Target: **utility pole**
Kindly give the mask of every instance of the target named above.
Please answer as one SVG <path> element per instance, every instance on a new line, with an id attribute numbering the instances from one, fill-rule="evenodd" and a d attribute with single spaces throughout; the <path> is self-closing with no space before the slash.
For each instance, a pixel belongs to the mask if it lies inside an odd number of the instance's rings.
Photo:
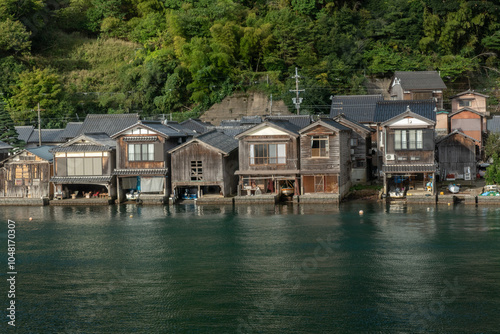
<path id="1" fill-rule="evenodd" d="M 39 148 L 42 144 L 41 126 L 41 119 L 40 108 L 40 104 L 39 101 L 37 105 L 38 107 L 38 129 L 39 141 L 39 146 L 38 144 Z"/>
<path id="2" fill-rule="evenodd" d="M 305 91 L 302 89 L 303 90 L 299 90 L 299 80 L 297 80 L 301 77 L 298 74 L 298 70 L 296 66 L 295 71 L 295 76 L 291 77 L 296 79 L 296 89 L 294 90 L 290 90 L 290 92 L 294 92 L 296 93 L 296 97 L 291 99 L 295 105 L 296 110 L 297 108 L 297 115 L 300 115 L 300 105 L 302 102 L 303 98 L 299 98 L 299 93 Z"/>

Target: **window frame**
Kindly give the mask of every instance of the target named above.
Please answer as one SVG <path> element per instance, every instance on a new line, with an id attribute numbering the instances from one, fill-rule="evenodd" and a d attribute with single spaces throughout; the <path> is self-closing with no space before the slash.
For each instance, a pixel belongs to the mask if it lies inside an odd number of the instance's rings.
<path id="1" fill-rule="evenodd" d="M 287 160 L 287 144 L 283 143 L 252 143 L 249 147 L 250 156 L 249 157 L 249 162 L 251 166 L 263 166 L 270 165 L 274 166 L 279 165 L 285 165 Z M 274 155 L 270 157 L 270 152 L 274 153 Z"/>
<path id="2" fill-rule="evenodd" d="M 394 150 L 423 150 L 423 129 L 399 129 L 394 131 Z"/>
<path id="3" fill-rule="evenodd" d="M 127 158 L 129 162 L 155 161 L 155 147 L 154 143 L 129 143 L 128 145 Z"/>
<path id="4" fill-rule="evenodd" d="M 328 158 L 329 156 L 329 136 L 327 135 L 312 135 L 311 138 L 311 158 Z M 319 144 L 317 148 L 314 147 L 315 142 Z M 324 144 L 324 147 L 321 147 L 321 144 Z"/>

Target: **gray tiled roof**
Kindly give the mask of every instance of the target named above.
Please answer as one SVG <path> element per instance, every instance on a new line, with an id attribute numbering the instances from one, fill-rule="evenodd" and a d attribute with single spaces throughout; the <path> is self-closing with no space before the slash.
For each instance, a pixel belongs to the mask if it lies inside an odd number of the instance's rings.
<path id="1" fill-rule="evenodd" d="M 400 79 L 401 87 L 405 90 L 424 90 L 435 89 L 439 90 L 447 88 L 442 79 L 437 71 L 395 71 L 394 78 Z"/>
<path id="2" fill-rule="evenodd" d="M 128 175 L 126 176 L 139 175 L 166 175 L 168 172 L 168 168 L 152 168 L 150 169 L 144 168 L 142 169 L 115 169 L 113 173 L 115 175 L 123 176 Z"/>
<path id="3" fill-rule="evenodd" d="M 214 130 L 214 129 L 218 131 L 223 133 L 228 136 L 233 137 L 253 127 L 253 125 L 239 126 L 225 126 L 219 125 L 221 126 L 215 126 L 209 127 L 209 131 Z"/>
<path id="4" fill-rule="evenodd" d="M 193 136 L 197 134 L 196 132 L 189 128 L 183 126 L 183 125 L 176 122 L 169 122 L 164 125 L 167 127 L 169 127 L 175 130 L 176 130 L 184 136 Z"/>
<path id="5" fill-rule="evenodd" d="M 419 164 L 411 165 L 413 164 L 409 164 L 407 165 L 383 165 L 382 169 L 383 169 L 384 172 L 435 172 L 437 165 L 438 164 Z"/>
<path id="6" fill-rule="evenodd" d="M 319 120 L 333 127 L 338 129 L 339 130 L 344 130 L 351 131 L 351 129 L 350 128 L 343 125 L 329 118 L 323 118 Z"/>
<path id="7" fill-rule="evenodd" d="M 262 118 L 259 116 L 243 116 L 240 121 L 240 124 L 243 125 L 249 125 L 258 124 L 262 123 Z"/>
<path id="8" fill-rule="evenodd" d="M 277 119 L 273 119 L 271 120 L 266 120 L 266 121 L 284 129 L 285 129 L 293 133 L 298 134 L 298 132 L 302 127 L 298 126 L 295 124 L 287 120 Z M 309 122 L 308 126 L 310 124 Z"/>
<path id="9" fill-rule="evenodd" d="M 436 121 L 436 105 L 434 101 L 430 100 L 396 100 L 392 101 L 381 101 L 377 103 L 374 117 L 373 121 L 377 123 L 381 123 L 393 118 L 404 112 L 409 108 L 412 112 L 433 121 Z"/>
<path id="10" fill-rule="evenodd" d="M 26 150 L 39 157 L 50 162 L 54 161 L 53 160 L 53 154 L 49 151 L 54 147 L 52 146 L 41 146 L 39 147 L 26 149 Z"/>
<path id="11" fill-rule="evenodd" d="M 11 149 L 12 147 L 12 146 L 2 141 L 0 141 L 0 149 Z"/>
<path id="12" fill-rule="evenodd" d="M 313 122 L 312 117 L 309 115 L 275 115 L 269 115 L 271 116 L 266 116 L 264 120 L 271 121 L 287 121 L 300 129 L 305 127 L 309 125 Z"/>
<path id="13" fill-rule="evenodd" d="M 225 134 L 216 130 L 211 131 L 196 137 L 196 139 L 218 149 L 227 154 L 231 152 L 238 147 L 238 140 L 234 139 L 234 137 Z"/>
<path id="14" fill-rule="evenodd" d="M 33 133 L 34 127 L 32 126 L 15 126 L 15 128 L 18 134 L 18 139 L 23 141 L 26 143 L 27 143 L 29 138 L 30 138 L 32 131 Z"/>
<path id="15" fill-rule="evenodd" d="M 370 132 L 374 132 L 375 130 L 350 118 L 343 114 L 340 115 L 335 117 L 334 116 L 334 120 L 337 120 L 337 117 L 339 120 L 344 119 L 349 122 L 365 130 Z"/>
<path id="16" fill-rule="evenodd" d="M 239 120 L 223 120 L 220 122 L 220 126 L 229 127 L 236 127 L 241 125 L 241 121 Z"/>
<path id="17" fill-rule="evenodd" d="M 500 133 L 500 116 L 493 116 L 492 118 L 487 120 L 487 129 L 489 132 L 496 133 Z"/>
<path id="18" fill-rule="evenodd" d="M 208 131 L 208 127 L 212 125 L 213 124 L 203 122 L 199 119 L 191 119 L 191 118 L 187 120 L 180 123 L 183 127 L 194 131 L 198 133 L 203 133 Z"/>
<path id="19" fill-rule="evenodd" d="M 465 134 L 462 132 L 456 129 L 455 130 L 449 133 L 448 135 L 440 137 L 439 139 L 436 139 L 436 144 L 439 144 L 446 139 L 452 136 L 456 135 L 460 135 L 471 140 L 475 142 L 478 142 L 478 140 Z"/>
<path id="20" fill-rule="evenodd" d="M 85 119 L 79 131 L 78 130 L 78 135 L 85 133 L 95 133 L 104 132 L 110 136 L 136 123 L 139 119 L 139 115 L 135 113 L 133 114 L 88 114 Z"/>
<path id="21" fill-rule="evenodd" d="M 63 132 L 60 136 L 60 140 L 63 141 L 67 141 L 65 140 L 71 139 L 77 136 L 83 124 L 83 122 L 68 122 Z"/>
<path id="22" fill-rule="evenodd" d="M 469 89 L 469 90 L 459 93 L 453 96 L 449 97 L 449 99 L 453 99 L 459 97 L 463 95 L 472 94 L 487 98 L 490 96 L 483 94 L 482 94 Z"/>
<path id="23" fill-rule="evenodd" d="M 383 97 L 380 93 L 379 95 L 353 95 L 335 96 L 333 97 L 330 111 L 330 118 L 342 114 L 346 115 L 350 119 L 359 122 L 368 123 L 373 122 L 373 119 L 377 102 L 383 101 Z"/>
<path id="24" fill-rule="evenodd" d="M 50 152 L 88 152 L 109 151 L 113 150 L 116 146 L 116 141 L 112 139 L 105 133 L 89 133 L 80 135 L 67 143 L 52 148 Z M 83 140 L 85 137 L 96 143 L 89 143 L 79 144 L 80 136 Z"/>
<path id="25" fill-rule="evenodd" d="M 61 140 L 61 135 L 64 131 L 64 129 L 41 129 L 41 139 L 42 143 L 60 143 L 65 142 Z M 31 134 L 31 135 L 28 140 L 27 143 L 38 143 L 39 141 L 39 133 L 38 129 L 34 129 Z"/>
<path id="26" fill-rule="evenodd" d="M 113 175 L 105 175 L 103 176 L 82 176 L 66 177 L 56 176 L 51 178 L 49 182 L 64 184 L 103 184 L 110 183 L 112 179 Z"/>

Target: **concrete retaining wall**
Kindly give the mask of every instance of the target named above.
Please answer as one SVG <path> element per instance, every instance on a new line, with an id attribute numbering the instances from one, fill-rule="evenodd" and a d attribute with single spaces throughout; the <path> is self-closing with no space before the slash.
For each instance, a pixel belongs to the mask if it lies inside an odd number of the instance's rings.
<path id="1" fill-rule="evenodd" d="M 47 198 L 17 198 L 13 197 L 11 198 L 0 198 L 0 205 L 3 206 L 44 206 L 49 204 L 49 199 Z"/>

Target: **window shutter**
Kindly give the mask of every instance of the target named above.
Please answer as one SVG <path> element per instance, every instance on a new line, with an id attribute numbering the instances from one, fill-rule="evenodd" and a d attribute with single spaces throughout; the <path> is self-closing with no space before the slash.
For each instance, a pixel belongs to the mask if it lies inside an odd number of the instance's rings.
<path id="1" fill-rule="evenodd" d="M 65 158 L 58 158 L 57 161 L 57 176 L 67 176 L 66 166 L 67 162 L 67 159 Z"/>
<path id="2" fill-rule="evenodd" d="M 154 146 L 154 161 L 165 161 L 165 158 L 163 148 L 163 143 L 155 143 Z"/>

